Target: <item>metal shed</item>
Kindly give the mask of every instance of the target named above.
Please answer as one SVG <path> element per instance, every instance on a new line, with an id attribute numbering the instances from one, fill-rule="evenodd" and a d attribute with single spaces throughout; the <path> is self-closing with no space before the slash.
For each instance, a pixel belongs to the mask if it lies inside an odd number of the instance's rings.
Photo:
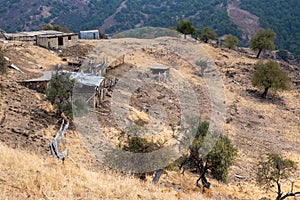
<path id="1" fill-rule="evenodd" d="M 59 74 L 63 74 L 70 77 L 70 79 L 75 80 L 79 83 L 85 86 L 92 87 L 99 87 L 99 88 L 103 87 L 104 81 L 105 78 L 101 76 L 96 76 L 92 74 L 86 73 L 81 73 L 65 71 L 60 71 Z M 50 81 L 55 72 L 51 71 L 45 71 L 41 77 L 27 80 L 19 81 L 24 84 L 23 85 L 27 86 L 31 89 L 34 89 L 39 91 L 40 92 L 45 92 L 46 89 L 49 81 Z"/>
<path id="2" fill-rule="evenodd" d="M 100 39 L 100 37 L 99 30 L 87 30 L 85 31 L 80 31 L 80 39 L 90 39 L 88 40 L 96 39 Z"/>

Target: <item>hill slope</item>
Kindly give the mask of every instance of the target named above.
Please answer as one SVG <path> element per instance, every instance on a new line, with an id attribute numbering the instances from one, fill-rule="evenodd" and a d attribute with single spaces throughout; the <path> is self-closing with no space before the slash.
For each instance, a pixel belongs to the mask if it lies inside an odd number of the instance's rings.
<path id="1" fill-rule="evenodd" d="M 149 199 L 203 199 L 198 190 L 193 186 L 197 177 L 191 173 L 184 177 L 176 172 L 168 172 L 162 176 L 159 186 L 152 186 L 149 176 L 146 183 L 141 183 L 135 179 L 111 172 L 104 175 L 107 171 L 95 161 L 94 155 L 90 154 L 80 138 L 80 133 L 72 129 L 68 130 L 62 149 L 68 149 L 70 155 L 66 159 L 65 164 L 60 163 L 50 156 L 48 145 L 59 127 L 59 119 L 53 114 L 53 110 L 44 96 L 17 84 L 16 81 L 35 76 L 45 70 L 53 70 L 56 64 L 61 62 L 58 56 L 43 48 L 28 44 L 19 46 L 13 45 L 7 49 L 7 56 L 24 71 L 26 75 L 10 70 L 8 76 L 1 76 L 0 87 L 1 103 L 0 118 L 0 156 L 2 164 L 0 168 L 0 197 L 28 198 L 69 199 L 79 198 L 94 199 L 101 197 L 108 199 L 130 199 L 134 198 Z M 168 64 L 177 68 L 188 78 L 195 87 L 197 94 L 205 100 L 206 93 L 202 93 L 204 86 L 196 71 L 188 62 L 177 55 L 168 52 L 168 44 L 176 42 L 189 43 L 199 47 L 199 51 L 204 50 L 209 54 L 216 64 L 224 81 L 227 106 L 225 133 L 232 139 L 234 144 L 239 149 L 239 155 L 229 172 L 229 184 L 221 184 L 212 180 L 213 199 L 255 199 L 266 196 L 271 197 L 275 196 L 270 192 L 266 193 L 255 185 L 255 167 L 259 158 L 271 152 L 278 152 L 298 162 L 300 161 L 299 136 L 300 105 L 298 100 L 300 96 L 300 90 L 299 85 L 293 85 L 291 91 L 279 93 L 266 100 L 260 99 L 256 90 L 251 85 L 251 76 L 253 72 L 253 65 L 257 60 L 254 55 L 246 55 L 242 53 L 213 47 L 209 45 L 179 38 L 156 38 L 155 40 L 166 48 L 159 51 L 152 47 L 153 39 L 116 39 L 101 41 L 80 41 L 79 46 L 91 45 L 95 47 L 89 56 L 98 55 L 105 56 L 108 60 L 115 54 L 126 48 L 134 47 L 131 52 L 125 55 L 125 65 L 121 65 L 111 70 L 111 74 L 118 76 L 127 69 L 128 64 L 138 66 L 144 64 L 159 63 Z M 293 82 L 300 79 L 299 68 L 282 63 L 285 70 L 289 72 Z M 299 187 L 300 174 L 299 169 L 294 178 L 295 186 Z M 235 178 L 233 174 L 239 174 L 247 177 L 241 180 Z M 33 67 L 38 63 L 43 66 L 43 70 Z M 203 101 L 203 109 L 208 109 L 207 101 Z M 103 111 L 108 110 L 102 107 L 98 111 Z M 145 52 L 145 46 L 151 50 Z M 29 100 L 34 103 L 28 105 Z M 38 53 L 42 52 L 44 57 Z"/>
<path id="2" fill-rule="evenodd" d="M 22 31 L 27 30 L 38 30 L 45 24 L 50 23 L 68 27 L 73 31 L 77 32 L 86 29 L 96 29 L 98 28 L 107 33 L 114 33 L 143 26 L 164 27 L 177 27 L 177 20 L 184 19 L 190 20 L 195 24 L 198 29 L 209 26 L 215 30 L 220 36 L 231 33 L 245 40 L 243 44 L 247 44 L 247 35 L 251 37 L 260 25 L 265 28 L 272 28 L 278 35 L 276 42 L 279 48 L 283 48 L 295 53 L 300 54 L 298 49 L 300 40 L 298 32 L 300 27 L 299 22 L 300 16 L 298 15 L 300 6 L 298 0 L 288 1 L 278 0 L 270 2 L 266 1 L 234 0 L 189 0 L 185 1 L 173 0 L 142 0 L 138 1 L 132 0 L 88 0 L 84 1 L 78 0 L 55 0 L 51 1 L 41 0 L 0 0 L 0 20 L 1 28 L 8 32 Z M 227 10 L 228 4 L 239 4 L 244 11 L 235 9 L 231 13 L 235 18 L 229 18 Z M 238 17 L 241 22 L 237 22 Z M 238 27 L 243 27 L 241 31 Z"/>

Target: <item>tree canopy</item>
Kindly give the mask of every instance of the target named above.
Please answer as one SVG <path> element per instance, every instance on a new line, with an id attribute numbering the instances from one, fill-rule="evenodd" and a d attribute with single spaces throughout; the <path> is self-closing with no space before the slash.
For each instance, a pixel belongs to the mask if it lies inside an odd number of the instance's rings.
<path id="1" fill-rule="evenodd" d="M 237 150 L 232 144 L 229 138 L 225 135 L 221 135 L 219 139 L 217 141 L 214 147 L 204 159 L 206 162 L 211 172 L 211 175 L 216 179 L 220 181 L 226 182 L 227 180 L 228 173 L 228 169 L 233 163 L 234 158 L 237 156 Z"/>
<path id="2" fill-rule="evenodd" d="M 135 153 L 147 153 L 155 151 L 155 150 L 159 149 L 159 145 L 158 145 L 155 143 L 147 141 L 147 139 L 145 138 L 136 137 L 132 137 L 128 140 L 128 144 L 124 146 L 123 145 L 123 150 Z"/>
<path id="3" fill-rule="evenodd" d="M 300 191 L 298 192 L 293 192 L 293 183 L 292 185 L 291 192 L 287 192 L 284 196 L 281 188 L 281 184 L 280 182 L 285 179 L 287 179 L 296 171 L 297 167 L 296 163 L 292 160 L 283 158 L 281 155 L 277 154 L 270 154 L 267 159 L 266 161 L 260 161 L 258 164 L 257 175 L 257 179 L 256 179 L 258 184 L 265 187 L 267 189 L 271 189 L 276 183 L 277 191 L 277 195 L 276 200 L 281 200 L 285 199 L 289 196 L 293 196 L 300 195 Z"/>
<path id="4" fill-rule="evenodd" d="M 210 40 L 215 40 L 217 38 L 217 34 L 210 28 L 209 27 L 205 27 L 202 31 L 199 37 L 199 39 L 205 42 L 206 43 Z"/>
<path id="5" fill-rule="evenodd" d="M 182 159 L 181 167 L 187 166 L 191 169 L 196 169 L 197 173 L 199 173 L 199 178 L 196 183 L 199 186 L 200 179 L 204 188 L 209 188 L 211 184 L 207 181 L 206 176 L 209 169 L 212 177 L 220 181 L 227 182 L 228 169 L 233 163 L 233 161 L 237 155 L 237 150 L 232 144 L 229 138 L 225 135 L 221 135 L 218 139 L 211 151 L 206 155 L 199 155 L 199 152 L 202 147 L 204 147 L 204 138 L 207 137 L 213 140 L 213 138 L 210 138 L 211 134 L 207 135 L 208 131 L 209 125 L 207 122 L 200 122 L 195 138 L 193 142 L 189 148 L 189 154 Z"/>
<path id="6" fill-rule="evenodd" d="M 230 34 L 228 35 L 227 35 L 224 42 L 224 46 L 230 49 L 236 49 L 236 47 L 239 41 L 237 37 Z"/>
<path id="7" fill-rule="evenodd" d="M 57 25 L 45 24 L 42 29 L 45 30 L 52 30 L 59 31 L 63 32 L 68 33 L 70 32 L 69 28 L 65 25 L 66 26 L 62 27 L 59 25 Z"/>
<path id="8" fill-rule="evenodd" d="M 191 21 L 185 20 L 181 20 L 178 22 L 177 31 L 179 32 L 183 34 L 184 34 L 185 38 L 187 37 L 185 36 L 190 34 L 193 35 L 196 33 L 196 30 L 194 26 Z"/>
<path id="9" fill-rule="evenodd" d="M 257 58 L 259 58 L 260 54 L 262 51 L 263 50 L 274 50 L 275 48 L 275 46 L 274 41 L 276 37 L 276 33 L 270 29 L 259 29 L 257 33 L 251 38 L 250 44 L 250 48 L 254 50 L 258 50 Z"/>
<path id="10" fill-rule="evenodd" d="M 263 89 L 264 91 L 262 94 L 263 99 L 264 97 L 265 99 L 270 88 L 271 89 L 275 91 L 280 90 L 278 89 L 286 90 L 290 88 L 290 79 L 286 72 L 282 69 L 280 67 L 278 63 L 274 61 L 269 61 L 265 63 L 263 61 L 259 61 L 255 66 L 255 71 L 253 75 L 252 82 L 253 86 L 258 87 Z"/>

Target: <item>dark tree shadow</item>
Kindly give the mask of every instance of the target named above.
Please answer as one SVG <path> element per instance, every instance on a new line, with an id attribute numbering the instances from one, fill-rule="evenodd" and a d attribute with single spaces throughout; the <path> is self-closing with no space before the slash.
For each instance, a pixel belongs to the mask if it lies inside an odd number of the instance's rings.
<path id="1" fill-rule="evenodd" d="M 265 99 L 262 96 L 262 92 L 256 89 L 246 89 L 247 94 L 252 97 L 259 101 L 261 103 L 268 104 L 272 104 L 283 107 L 286 107 L 286 105 L 283 98 L 281 97 L 277 94 L 272 92 L 268 93 L 268 94 Z"/>

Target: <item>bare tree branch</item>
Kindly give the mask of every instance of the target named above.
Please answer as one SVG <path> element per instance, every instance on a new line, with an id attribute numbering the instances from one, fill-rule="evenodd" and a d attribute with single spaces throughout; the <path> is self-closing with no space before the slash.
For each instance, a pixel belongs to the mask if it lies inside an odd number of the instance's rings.
<path id="1" fill-rule="evenodd" d="M 58 146 L 59 144 L 62 140 L 63 139 L 66 132 L 69 126 L 69 120 L 64 127 L 64 120 L 63 118 L 61 126 L 59 130 L 56 135 L 56 137 L 50 143 L 50 147 L 52 155 L 56 157 L 60 160 L 64 160 L 64 159 L 67 155 L 67 150 L 62 151 L 64 152 L 59 152 Z"/>

